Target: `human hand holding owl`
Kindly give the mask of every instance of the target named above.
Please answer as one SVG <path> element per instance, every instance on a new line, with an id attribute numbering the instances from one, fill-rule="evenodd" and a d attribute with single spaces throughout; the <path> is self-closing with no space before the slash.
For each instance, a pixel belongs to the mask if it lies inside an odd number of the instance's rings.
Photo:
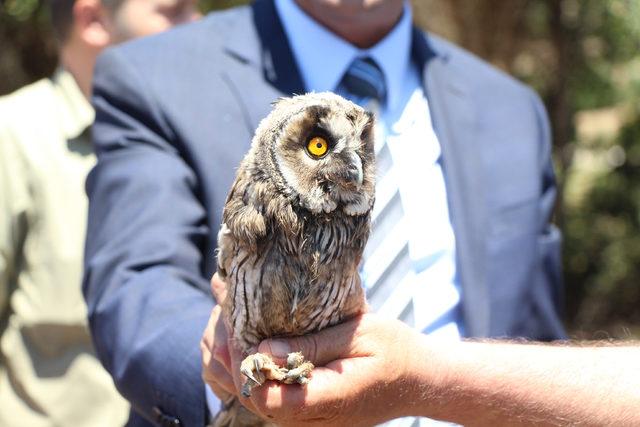
<path id="1" fill-rule="evenodd" d="M 298 386 L 271 382 L 253 390 L 251 398 L 241 398 L 242 404 L 261 417 L 281 426 L 316 426 L 373 425 L 396 417 L 419 414 L 424 410 L 429 384 L 420 378 L 423 370 L 419 367 L 430 361 L 428 346 L 423 343 L 423 336 L 399 321 L 384 319 L 375 314 L 366 314 L 342 324 L 325 329 L 317 333 L 284 340 L 265 340 L 257 347 L 260 352 L 271 356 L 276 363 L 283 363 L 288 353 L 300 351 L 317 366 L 313 373 L 312 381 L 303 388 Z M 238 397 L 244 378 L 238 370 L 243 358 L 240 352 L 218 353 L 221 363 L 228 367 L 224 375 L 208 375 L 216 380 L 207 382 L 215 389 L 228 387 L 221 383 L 235 384 L 227 389 Z"/>
<path id="2" fill-rule="evenodd" d="M 424 378 L 425 364 L 430 363 L 432 350 L 421 334 L 398 320 L 384 318 L 374 313 L 367 313 L 357 318 L 314 334 L 286 340 L 267 340 L 260 344 L 259 351 L 270 354 L 278 361 L 285 352 L 302 351 L 317 367 L 313 372 L 313 379 L 304 389 L 273 383 L 258 389 L 250 399 L 251 406 L 262 416 L 271 420 L 280 426 L 371 426 L 399 417 L 423 415 L 429 404 L 431 381 Z"/>

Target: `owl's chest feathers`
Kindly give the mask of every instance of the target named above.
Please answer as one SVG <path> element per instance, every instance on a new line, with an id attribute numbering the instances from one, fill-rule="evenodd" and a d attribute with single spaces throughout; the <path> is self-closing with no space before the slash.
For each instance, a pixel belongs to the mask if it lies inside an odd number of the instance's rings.
<path id="1" fill-rule="evenodd" d="M 335 212 L 330 215 L 314 216 L 304 212 L 293 212 L 298 224 L 282 224 L 282 215 L 265 218 L 266 232 L 264 237 L 252 242 L 236 241 L 236 252 L 231 270 L 227 272 L 232 295 L 231 319 L 235 337 L 253 346 L 266 337 L 277 336 L 298 335 L 317 330 L 336 323 L 361 311 L 365 302 L 358 274 L 358 266 L 367 236 L 369 216 L 355 217 Z M 266 213 L 270 209 L 261 209 Z"/>

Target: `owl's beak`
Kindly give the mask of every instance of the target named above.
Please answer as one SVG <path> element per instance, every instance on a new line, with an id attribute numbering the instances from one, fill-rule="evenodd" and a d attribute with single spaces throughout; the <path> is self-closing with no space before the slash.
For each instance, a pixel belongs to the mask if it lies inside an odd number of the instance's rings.
<path id="1" fill-rule="evenodd" d="M 362 163 L 361 159 L 359 155 L 355 153 L 350 153 L 349 160 L 347 164 L 347 179 L 350 184 L 354 184 L 358 187 L 362 185 L 363 179 L 363 170 Z"/>

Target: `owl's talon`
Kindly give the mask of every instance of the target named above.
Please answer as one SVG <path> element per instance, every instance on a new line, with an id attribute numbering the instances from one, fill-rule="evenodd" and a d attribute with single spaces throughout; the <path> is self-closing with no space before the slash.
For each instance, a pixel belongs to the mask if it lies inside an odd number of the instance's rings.
<path id="1" fill-rule="evenodd" d="M 299 353 L 290 353 L 287 358 L 287 368 L 281 368 L 276 365 L 269 356 L 259 353 L 254 354 L 247 357 L 241 363 L 240 371 L 247 379 L 242 388 L 241 392 L 243 396 L 247 397 L 251 396 L 251 388 L 262 385 L 267 380 L 274 380 L 282 382 L 286 384 L 293 384 L 297 383 L 303 385 L 308 383 L 310 374 L 314 367 L 312 363 L 304 360 L 303 354 Z"/>
<path id="2" fill-rule="evenodd" d="M 256 385 L 261 385 L 262 383 L 257 380 L 253 375 L 251 371 L 252 370 L 242 369 L 241 367 L 241 373 L 246 376 L 249 380 L 253 381 Z"/>
<path id="3" fill-rule="evenodd" d="M 254 367 L 256 371 L 260 371 L 264 365 L 264 362 L 262 358 L 260 357 L 253 357 L 253 361 Z M 253 355 L 256 356 L 258 355 Z"/>
<path id="4" fill-rule="evenodd" d="M 242 396 L 249 398 L 251 395 L 251 390 L 256 384 L 251 385 L 249 380 L 245 384 L 243 384 L 241 392 Z"/>
<path id="5" fill-rule="evenodd" d="M 248 398 L 251 394 L 251 388 L 262 385 L 267 380 L 273 380 L 282 381 L 285 377 L 285 371 L 276 365 L 269 356 L 260 353 L 256 353 L 245 358 L 242 362 L 240 368 L 241 372 L 247 379 L 242 388 L 242 395 Z"/>
<path id="6" fill-rule="evenodd" d="M 304 357 L 301 352 L 297 352 L 293 353 L 289 353 L 287 357 L 287 369 L 291 370 L 296 368 L 300 366 L 304 361 Z"/>
<path id="7" fill-rule="evenodd" d="M 308 383 L 310 374 L 314 367 L 313 363 L 307 362 L 302 362 L 299 366 L 293 369 L 289 370 L 286 374 L 284 381 L 286 384 L 290 384 L 297 383 L 303 385 Z"/>

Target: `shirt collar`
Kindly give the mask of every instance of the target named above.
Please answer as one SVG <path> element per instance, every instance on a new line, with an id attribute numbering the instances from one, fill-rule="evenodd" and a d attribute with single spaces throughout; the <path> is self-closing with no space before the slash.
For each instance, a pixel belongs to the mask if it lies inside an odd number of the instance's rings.
<path id="1" fill-rule="evenodd" d="M 292 0 L 276 0 L 275 4 L 299 68 L 308 91 L 334 91 L 348 67 L 355 58 L 368 56 L 375 60 L 384 73 L 387 85 L 388 107 L 394 107 L 401 98 L 402 86 L 410 67 L 411 36 L 412 30 L 412 15 L 409 3 L 405 2 L 402 17 L 390 33 L 370 49 L 359 49 L 336 35 L 309 16 Z"/>
<path id="2" fill-rule="evenodd" d="M 68 71 L 60 68 L 53 74 L 52 81 L 57 94 L 61 100 L 64 107 L 59 110 L 60 118 L 60 123 L 67 138 L 72 139 L 77 137 L 81 134 L 93 123 L 95 114 L 92 107 L 81 91 L 74 78 Z"/>

